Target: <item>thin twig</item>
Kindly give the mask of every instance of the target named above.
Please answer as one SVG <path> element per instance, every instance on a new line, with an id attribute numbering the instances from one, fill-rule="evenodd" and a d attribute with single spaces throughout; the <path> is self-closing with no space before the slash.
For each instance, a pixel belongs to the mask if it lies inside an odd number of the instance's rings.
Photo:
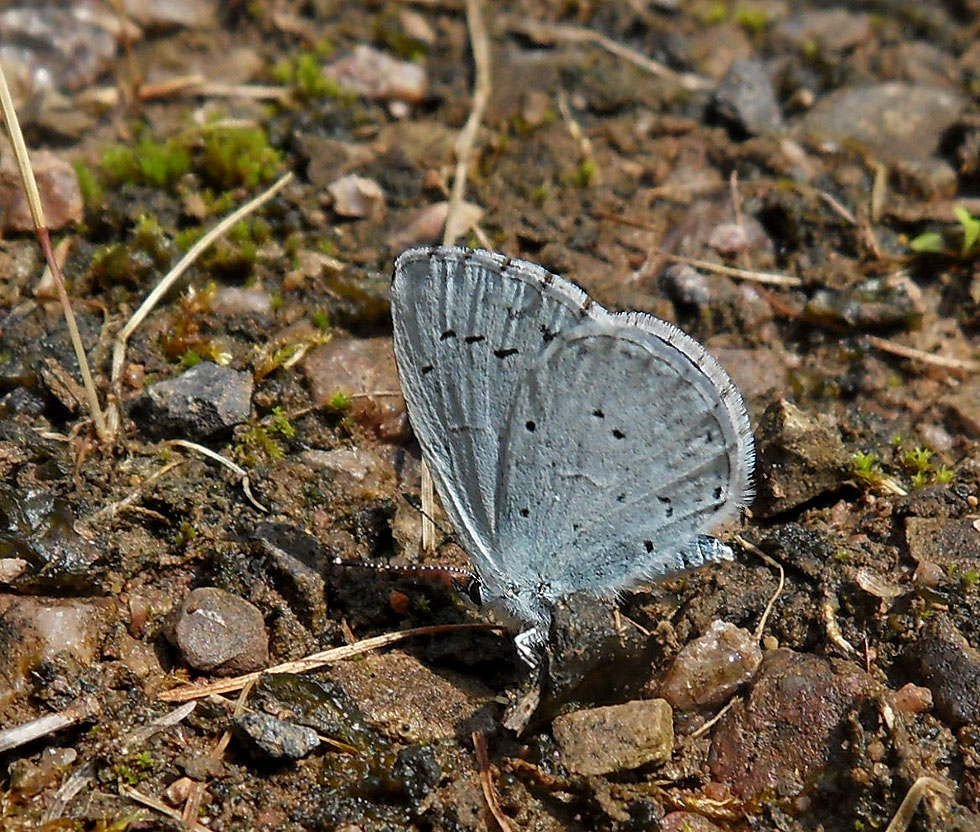
<path id="1" fill-rule="evenodd" d="M 173 439 L 162 444 L 167 445 L 177 445 L 199 453 L 226 467 L 240 477 L 242 488 L 247 497 L 254 506 L 264 513 L 268 513 L 269 509 L 259 502 L 251 492 L 249 476 L 247 470 L 205 446 L 185 440 Z"/>
<path id="2" fill-rule="evenodd" d="M 500 828 L 501 832 L 512 832 L 512 828 L 507 817 L 504 813 L 492 781 L 486 743 L 482 733 L 478 731 L 473 731 L 471 736 L 477 756 L 480 784 L 489 809 Z"/>
<path id="3" fill-rule="evenodd" d="M 110 413 L 110 427 L 114 433 L 118 428 L 119 420 L 118 406 L 121 401 L 121 380 L 128 339 L 176 281 L 208 247 L 244 217 L 253 212 L 271 199 L 293 179 L 293 173 L 287 172 L 268 189 L 236 210 L 218 223 L 203 236 L 155 287 L 116 337 L 113 349 L 111 377 L 111 386 L 116 399 L 115 406 Z"/>
<path id="4" fill-rule="evenodd" d="M 75 318 L 70 303 L 61 270 L 51 242 L 50 233 L 47 227 L 33 171 L 31 167 L 27 149 L 4 73 L 0 66 L 0 103 L 20 173 L 37 237 L 55 282 L 71 340 L 82 377 L 91 416 L 100 442 L 108 444 L 112 436 L 103 414 Z"/>
<path id="5" fill-rule="evenodd" d="M 165 804 L 161 801 L 151 797 L 122 782 L 118 788 L 120 795 L 155 811 L 179 823 L 183 823 L 183 817 L 181 813 Z M 208 828 L 195 821 L 191 828 L 196 832 L 213 832 Z"/>
<path id="6" fill-rule="evenodd" d="M 653 246 L 650 251 L 672 262 L 681 263 L 697 268 L 735 278 L 748 280 L 764 284 L 788 287 L 798 287 L 803 285 L 803 281 L 795 276 L 744 269 L 714 263 L 694 258 L 674 254 Z"/>
<path id="7" fill-rule="evenodd" d="M 706 733 L 737 703 L 741 701 L 741 697 L 737 695 L 732 697 L 720 711 L 713 717 L 689 735 L 691 739 L 695 739 Z"/>
<path id="8" fill-rule="evenodd" d="M 165 474 L 182 463 L 183 459 L 177 459 L 169 462 L 153 473 L 128 495 L 124 498 L 109 504 L 103 507 L 86 519 L 85 526 L 107 514 L 113 515 L 120 510 L 129 506 L 142 494 L 146 487 Z"/>
<path id="9" fill-rule="evenodd" d="M 846 654 L 857 655 L 857 650 L 844 636 L 836 619 L 836 614 L 840 607 L 839 600 L 834 596 L 826 594 L 820 605 L 821 612 L 823 616 L 828 639 Z"/>
<path id="10" fill-rule="evenodd" d="M 952 797 L 954 793 L 950 786 L 934 777 L 928 776 L 920 776 L 909 789 L 906 795 L 892 819 L 886 828 L 884 832 L 903 832 L 907 829 L 920 802 L 928 791 L 933 791 L 946 797 Z"/>
<path id="11" fill-rule="evenodd" d="M 453 244 L 460 233 L 459 218 L 464 199 L 469 164 L 476 137 L 491 90 L 490 61 L 490 51 L 489 40 L 480 9 L 480 0 L 466 0 L 467 20 L 475 68 L 475 78 L 470 111 L 466 122 L 455 143 L 456 163 L 443 238 L 443 244 Z"/>
<path id="12" fill-rule="evenodd" d="M 777 588 L 770 599 L 757 626 L 754 636 L 756 641 L 761 641 L 767 622 L 776 601 L 783 591 L 785 584 L 785 571 L 782 565 L 764 552 L 758 547 L 740 535 L 736 534 L 735 539 L 743 548 L 758 557 L 770 566 L 777 569 L 779 573 L 779 579 Z"/>
<path id="13" fill-rule="evenodd" d="M 0 731 L 0 753 L 2 753 L 56 732 L 99 713 L 100 705 L 94 698 L 82 697 L 71 704 L 59 713 L 47 715 Z"/>
<path id="14" fill-rule="evenodd" d="M 868 335 L 866 339 L 870 345 L 876 349 L 896 355 L 900 357 L 943 368 L 961 370 L 972 373 L 980 371 L 980 362 L 962 359 L 949 358 L 898 344 L 876 336 Z"/>
<path id="15" fill-rule="evenodd" d="M 301 673 L 316 669 L 325 665 L 422 635 L 431 635 L 468 630 L 504 630 L 500 625 L 486 624 L 455 624 L 451 625 L 436 625 L 389 633 L 350 644 L 315 653 L 301 659 L 273 666 L 263 670 L 200 685 L 186 685 L 161 693 L 158 698 L 163 701 L 176 702 L 202 698 L 214 694 L 222 694 L 234 691 L 266 674 Z"/>
<path id="16" fill-rule="evenodd" d="M 508 16 L 503 19 L 503 25 L 510 30 L 518 32 L 541 42 L 550 42 L 591 43 L 657 77 L 673 81 L 682 88 L 689 91 L 711 89 L 714 85 L 711 81 L 692 73 L 679 73 L 639 52 L 613 40 L 601 33 L 590 29 L 568 25 L 552 24 L 521 18 Z"/>

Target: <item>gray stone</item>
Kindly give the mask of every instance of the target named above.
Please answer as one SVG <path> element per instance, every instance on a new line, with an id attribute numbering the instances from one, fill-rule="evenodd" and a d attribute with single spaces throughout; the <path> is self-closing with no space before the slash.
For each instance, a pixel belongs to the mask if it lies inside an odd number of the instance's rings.
<path id="1" fill-rule="evenodd" d="M 671 756 L 674 738 L 671 708 L 663 699 L 631 701 L 623 704 L 577 711 L 557 717 L 553 722 L 552 729 L 561 753 L 561 762 L 572 772 L 585 775 L 601 775 L 666 762 Z"/>
<path id="2" fill-rule="evenodd" d="M 965 569 L 980 567 L 980 534 L 974 524 L 975 520 L 970 518 L 908 517 L 905 520 L 905 537 L 910 556 L 920 563 L 937 563 L 943 565 L 955 564 Z"/>
<path id="3" fill-rule="evenodd" d="M 819 101 L 802 120 L 803 132 L 813 141 L 838 145 L 847 142 L 857 143 L 885 160 L 901 162 L 926 159 L 934 153 L 944 132 L 958 119 L 965 105 L 961 97 L 946 90 L 893 82 L 843 89 Z"/>
<path id="4" fill-rule="evenodd" d="M 305 756 L 320 745 L 320 741 L 315 731 L 310 728 L 293 724 L 264 713 L 243 713 L 233 718 L 233 723 L 254 745 L 270 758 L 278 760 L 298 760 Z"/>
<path id="5" fill-rule="evenodd" d="M 253 379 L 250 373 L 221 366 L 211 362 L 201 362 L 176 378 L 154 384 L 132 404 L 130 412 L 133 419 L 138 422 L 142 432 L 150 438 L 176 438 L 199 439 L 218 433 L 246 420 L 250 413 Z"/>
<path id="6" fill-rule="evenodd" d="M 714 107 L 719 117 L 730 127 L 741 134 L 754 135 L 776 131 L 782 126 L 782 117 L 772 84 L 764 65 L 754 59 L 734 61 L 715 92 Z"/>
<path id="7" fill-rule="evenodd" d="M 828 8 L 807 10 L 788 18 L 775 27 L 774 34 L 798 48 L 805 49 L 815 45 L 820 49 L 832 52 L 844 51 L 867 41 L 872 33 L 872 22 L 871 15 L 864 13 L 853 13 L 844 8 Z"/>
<path id="8" fill-rule="evenodd" d="M 972 437 L 980 437 L 980 377 L 976 377 L 965 383 L 955 392 L 945 397 L 943 403 L 959 425 Z"/>

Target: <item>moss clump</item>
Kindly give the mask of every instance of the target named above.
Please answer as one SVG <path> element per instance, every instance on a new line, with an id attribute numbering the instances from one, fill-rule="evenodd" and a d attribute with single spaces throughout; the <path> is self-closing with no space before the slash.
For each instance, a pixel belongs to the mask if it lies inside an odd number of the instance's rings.
<path id="1" fill-rule="evenodd" d="M 98 210 L 104 205 L 105 193 L 104 188 L 90 167 L 80 160 L 73 163 L 76 174 L 81 195 L 86 213 L 90 213 Z"/>
<path id="2" fill-rule="evenodd" d="M 311 322 L 316 329 L 323 331 L 329 329 L 330 324 L 328 315 L 324 310 L 320 309 L 314 312 L 311 317 Z"/>
<path id="3" fill-rule="evenodd" d="M 281 440 L 292 440 L 296 435 L 296 430 L 278 405 L 272 409 L 268 418 L 262 423 L 251 426 L 240 434 L 235 446 L 235 455 L 243 464 L 252 465 L 257 461 L 256 453 L 260 454 L 272 460 L 281 460 L 285 455 L 285 449 Z"/>
<path id="4" fill-rule="evenodd" d="M 271 75 L 278 82 L 292 87 L 295 97 L 303 101 L 322 99 L 353 100 L 353 97 L 332 79 L 323 74 L 322 61 L 333 49 L 328 43 L 313 52 L 302 52 L 282 60 L 273 67 Z"/>
<path id="5" fill-rule="evenodd" d="M 135 146 L 119 145 L 104 150 L 100 168 L 110 184 L 139 184 L 157 187 L 170 187 L 191 169 L 191 155 L 184 139 L 169 138 L 160 143 L 149 137 L 142 137 Z"/>
<path id="6" fill-rule="evenodd" d="M 270 145 L 267 134 L 259 128 L 245 128 L 215 127 L 205 131 L 202 157 L 199 169 L 201 176 L 216 188 L 227 190 L 237 187 L 251 187 L 274 178 L 283 166 L 282 154 Z"/>
<path id="7" fill-rule="evenodd" d="M 959 225 L 940 231 L 927 231 L 912 239 L 908 244 L 912 251 L 919 254 L 936 254 L 963 259 L 968 259 L 980 255 L 980 218 L 973 217 L 967 209 L 960 205 L 954 205 L 953 210 Z"/>
<path id="8" fill-rule="evenodd" d="M 877 457 L 873 452 L 868 452 L 858 451 L 853 454 L 851 461 L 851 470 L 856 479 L 865 484 L 873 486 L 881 483 L 883 476 Z"/>
<path id="9" fill-rule="evenodd" d="M 92 278 L 105 287 L 124 285 L 132 287 L 140 286 L 146 280 L 156 276 L 170 264 L 175 248 L 153 215 L 143 215 L 138 220 L 131 238 L 127 242 L 111 244 L 97 251 L 93 257 L 90 269 Z"/>
<path id="10" fill-rule="evenodd" d="M 328 412 L 341 415 L 346 414 L 352 406 L 353 400 L 351 395 L 343 392 L 338 391 L 325 403 L 325 408 Z"/>

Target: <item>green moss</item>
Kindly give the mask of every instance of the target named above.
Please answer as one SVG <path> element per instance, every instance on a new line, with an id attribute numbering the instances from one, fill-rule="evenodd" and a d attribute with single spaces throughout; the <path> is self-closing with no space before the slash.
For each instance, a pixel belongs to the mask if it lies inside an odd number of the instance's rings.
<path id="1" fill-rule="evenodd" d="M 980 580 L 980 570 L 973 568 L 965 569 L 960 578 L 961 585 L 966 589 L 975 586 Z"/>
<path id="2" fill-rule="evenodd" d="M 107 287 L 121 285 L 137 286 L 157 275 L 170 264 L 175 249 L 154 215 L 143 215 L 139 219 L 129 240 L 123 243 L 115 243 L 100 249 L 93 255 L 90 267 L 91 276 L 102 285 Z"/>
<path id="3" fill-rule="evenodd" d="M 335 99 L 341 101 L 353 101 L 355 97 L 341 87 L 336 81 L 324 75 L 322 65 L 324 60 L 332 49 L 328 43 L 324 42 L 323 48 L 310 52 L 302 52 L 279 61 L 271 71 L 272 77 L 278 82 L 291 87 L 296 98 L 305 101 L 316 99 Z"/>
<path id="4" fill-rule="evenodd" d="M 727 19 L 728 13 L 727 5 L 723 2 L 714 2 L 701 9 L 697 15 L 700 21 L 704 25 L 717 25 L 722 23 Z"/>
<path id="5" fill-rule="evenodd" d="M 268 418 L 260 424 L 254 424 L 239 434 L 234 449 L 235 456 L 245 465 L 254 465 L 259 454 L 273 460 L 279 460 L 285 457 L 285 448 L 280 440 L 290 440 L 296 437 L 296 430 L 278 406 L 272 409 Z"/>
<path id="6" fill-rule="evenodd" d="M 200 226 L 188 227 L 177 232 L 174 238 L 174 245 L 183 252 L 187 251 L 205 235 L 206 229 Z"/>
<path id="7" fill-rule="evenodd" d="M 76 174 L 81 195 L 86 212 L 90 212 L 101 208 L 104 202 L 105 192 L 103 187 L 92 170 L 83 162 L 79 160 L 74 163 L 74 167 Z"/>
<path id="8" fill-rule="evenodd" d="M 593 159 L 589 158 L 581 161 L 566 178 L 572 184 L 578 187 L 583 188 L 589 187 L 593 182 L 598 172 L 598 168 L 596 163 Z"/>
<path id="9" fill-rule="evenodd" d="M 191 169 L 191 156 L 184 139 L 171 138 L 158 142 L 149 137 L 142 137 L 135 146 L 119 145 L 108 148 L 104 151 L 101 163 L 102 172 L 111 184 L 133 183 L 157 187 L 167 187 L 172 185 Z"/>
<path id="10" fill-rule="evenodd" d="M 532 189 L 529 195 L 530 200 L 537 206 L 539 207 L 544 204 L 550 194 L 550 188 L 546 185 L 542 185 Z"/>
<path id="11" fill-rule="evenodd" d="M 323 310 L 316 310 L 311 317 L 311 321 L 314 327 L 315 327 L 319 330 L 324 331 L 328 329 L 330 325 L 327 313 Z"/>
<path id="12" fill-rule="evenodd" d="M 953 205 L 953 211 L 959 224 L 958 227 L 950 227 L 942 231 L 931 230 L 921 233 L 908 243 L 910 250 L 920 254 L 938 254 L 954 258 L 967 259 L 980 255 L 980 218 L 974 217 L 963 205 Z"/>
<path id="13" fill-rule="evenodd" d="M 866 452 L 858 451 L 853 454 L 851 461 L 851 466 L 852 474 L 860 481 L 868 485 L 878 485 L 882 480 L 883 475 L 876 455 L 872 452 Z"/>
<path id="14" fill-rule="evenodd" d="M 908 450 L 903 454 L 902 459 L 903 465 L 908 469 L 917 473 L 925 473 L 931 468 L 930 463 L 932 456 L 932 452 L 926 448 L 921 446 L 917 446 Z"/>
<path id="15" fill-rule="evenodd" d="M 337 414 L 343 414 L 349 411 L 353 402 L 352 398 L 349 394 L 342 392 L 337 392 L 329 399 L 325 406 L 326 411 Z"/>
<path id="16" fill-rule="evenodd" d="M 282 168 L 282 155 L 269 144 L 267 134 L 260 128 L 245 128 L 215 127 L 205 131 L 200 174 L 213 186 L 225 191 L 238 187 L 250 188 L 274 178 Z"/>
<path id="17" fill-rule="evenodd" d="M 196 527 L 191 523 L 185 520 L 181 522 L 180 526 L 174 537 L 173 545 L 179 549 L 185 549 L 187 544 L 196 538 L 199 533 Z"/>
<path id="18" fill-rule="evenodd" d="M 281 406 L 277 406 L 270 411 L 270 420 L 268 430 L 273 434 L 281 437 L 285 439 L 293 439 L 296 435 L 296 430 L 282 411 Z"/>
<path id="19" fill-rule="evenodd" d="M 194 350 L 188 350 L 181 358 L 179 362 L 180 369 L 188 369 L 195 366 L 201 362 L 202 358 L 198 352 Z"/>
<path id="20" fill-rule="evenodd" d="M 737 24 L 753 34 L 757 34 L 770 25 L 770 18 L 767 12 L 764 8 L 751 6 L 742 6 L 735 10 L 734 19 Z"/>

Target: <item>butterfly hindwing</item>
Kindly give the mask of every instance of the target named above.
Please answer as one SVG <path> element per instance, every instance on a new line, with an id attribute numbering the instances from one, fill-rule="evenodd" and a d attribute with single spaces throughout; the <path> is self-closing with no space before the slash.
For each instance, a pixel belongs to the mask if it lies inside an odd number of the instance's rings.
<path id="1" fill-rule="evenodd" d="M 681 336 L 697 349 L 701 348 L 669 324 L 639 316 L 610 316 L 606 320 L 584 323 L 560 336 L 530 369 L 518 388 L 508 420 L 499 473 L 498 529 L 504 559 L 513 551 L 521 564 L 506 564 L 551 600 L 581 589 L 606 595 L 642 579 L 688 569 L 686 543 L 731 515 L 749 496 L 748 470 L 737 462 L 751 441 L 744 409 L 720 395 L 718 384 L 730 383 L 719 368 L 711 375 L 664 338 Z"/>

